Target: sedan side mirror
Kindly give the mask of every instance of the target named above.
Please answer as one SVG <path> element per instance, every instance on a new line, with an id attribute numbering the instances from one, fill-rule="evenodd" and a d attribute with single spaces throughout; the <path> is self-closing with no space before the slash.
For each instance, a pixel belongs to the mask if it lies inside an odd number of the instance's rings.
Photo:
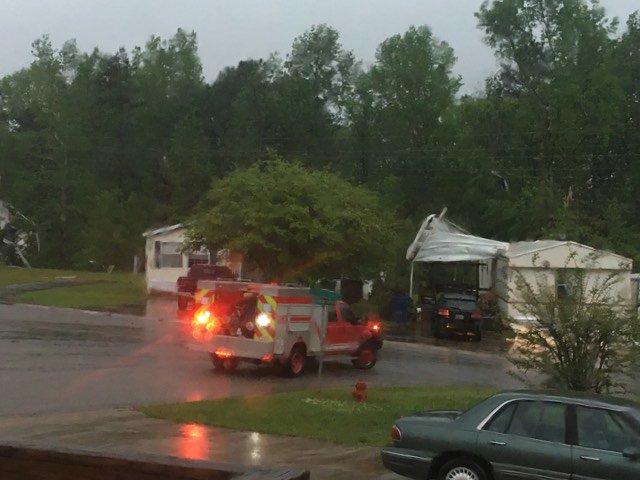
<path id="1" fill-rule="evenodd" d="M 622 453 L 623 457 L 627 458 L 631 460 L 637 460 L 640 456 L 640 449 L 636 447 L 628 447 L 624 449 Z"/>

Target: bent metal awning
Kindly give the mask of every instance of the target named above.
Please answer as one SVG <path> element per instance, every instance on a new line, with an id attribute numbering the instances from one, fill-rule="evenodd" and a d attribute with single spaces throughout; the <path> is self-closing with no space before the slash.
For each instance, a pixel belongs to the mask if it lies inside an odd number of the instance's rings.
<path id="1" fill-rule="evenodd" d="M 446 208 L 439 216 L 429 215 L 422 224 L 414 241 L 408 248 L 406 258 L 412 262 L 476 262 L 491 259 L 508 249 L 508 243 L 488 239 L 471 235 L 451 222 L 443 219 Z"/>

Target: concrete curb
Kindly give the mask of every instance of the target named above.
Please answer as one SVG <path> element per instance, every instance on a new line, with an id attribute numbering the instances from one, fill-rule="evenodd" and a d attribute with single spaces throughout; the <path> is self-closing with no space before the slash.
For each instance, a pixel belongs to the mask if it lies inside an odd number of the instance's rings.
<path id="1" fill-rule="evenodd" d="M 279 480 L 308 480 L 310 476 L 309 471 L 280 468 L 276 469 L 248 468 L 236 465 L 145 454 L 127 454 L 107 455 L 98 451 L 41 447 L 15 443 L 2 443 L 0 447 L 0 477 L 4 480 L 74 480 L 80 478 L 87 480 L 110 480 L 116 478 L 131 480 L 224 480 L 232 479 Z"/>

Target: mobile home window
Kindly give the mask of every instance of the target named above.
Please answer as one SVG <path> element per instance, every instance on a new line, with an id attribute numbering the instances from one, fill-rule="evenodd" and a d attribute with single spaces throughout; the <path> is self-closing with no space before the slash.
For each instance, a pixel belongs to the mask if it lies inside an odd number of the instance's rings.
<path id="1" fill-rule="evenodd" d="M 556 297 L 559 299 L 563 299 L 573 295 L 581 280 L 580 273 L 575 269 L 564 269 L 558 269 L 556 273 Z"/>
<path id="2" fill-rule="evenodd" d="M 188 262 L 188 266 L 190 267 L 196 264 L 206 264 L 210 263 L 209 257 L 209 253 L 206 251 L 202 251 L 198 252 L 193 252 L 189 253 Z"/>
<path id="3" fill-rule="evenodd" d="M 162 242 L 160 249 L 160 268 L 182 268 L 183 264 L 183 260 L 181 250 L 182 244 L 178 242 Z"/>

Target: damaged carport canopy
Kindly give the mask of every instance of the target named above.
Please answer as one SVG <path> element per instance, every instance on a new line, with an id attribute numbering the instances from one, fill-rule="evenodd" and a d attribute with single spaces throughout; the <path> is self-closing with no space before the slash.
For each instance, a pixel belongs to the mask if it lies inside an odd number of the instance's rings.
<path id="1" fill-rule="evenodd" d="M 470 262 L 486 260 L 497 256 L 508 248 L 507 243 L 497 241 L 471 235 L 456 225 L 442 218 L 443 214 L 439 216 L 431 215 L 425 219 L 414 241 L 407 251 L 407 260 L 414 262 Z"/>

